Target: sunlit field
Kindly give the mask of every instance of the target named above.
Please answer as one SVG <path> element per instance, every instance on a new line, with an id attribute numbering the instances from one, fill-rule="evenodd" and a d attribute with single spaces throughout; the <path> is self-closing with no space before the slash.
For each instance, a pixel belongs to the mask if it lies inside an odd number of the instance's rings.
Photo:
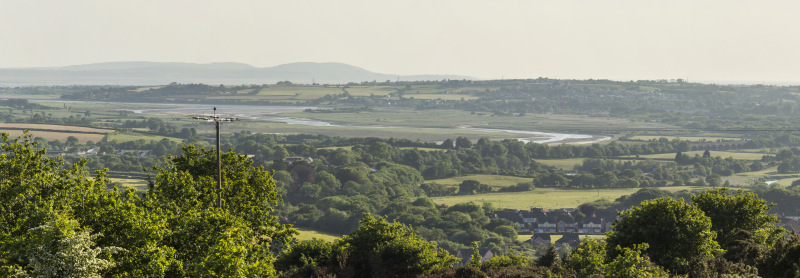
<path id="1" fill-rule="evenodd" d="M 634 193 L 641 188 L 586 189 L 567 189 L 545 188 L 537 188 L 531 191 L 521 192 L 491 193 L 487 194 L 465 195 L 438 197 L 431 198 L 436 204 L 453 205 L 458 203 L 473 202 L 480 204 L 484 202 L 492 203 L 495 207 L 518 209 L 528 209 L 536 207 L 543 208 L 574 208 L 582 204 L 602 199 L 606 199 L 612 201 L 624 195 L 629 195 Z M 664 187 L 658 188 L 672 192 L 687 190 L 693 191 L 706 189 L 700 187 L 682 186 L 677 187 Z"/>

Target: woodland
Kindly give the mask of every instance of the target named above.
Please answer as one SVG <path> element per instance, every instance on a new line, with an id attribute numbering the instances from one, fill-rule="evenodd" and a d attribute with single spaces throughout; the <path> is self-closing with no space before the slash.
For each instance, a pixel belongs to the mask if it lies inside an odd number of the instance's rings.
<path id="1" fill-rule="evenodd" d="M 800 214 L 800 137 L 796 124 L 800 88 L 757 85 L 727 86 L 660 80 L 656 81 L 558 80 L 543 79 L 488 81 L 373 82 L 318 85 L 291 84 L 224 86 L 179 83 L 154 87 L 87 86 L 2 88 L 1 93 L 11 97 L 0 101 L 0 119 L 7 124 L 27 124 L 34 128 L 15 137 L 3 132 L 0 175 L 0 274 L 10 277 L 487 277 L 795 277 L 800 271 L 800 239 L 785 223 Z M 323 120 L 339 120 L 349 116 L 369 118 L 383 111 L 425 111 L 461 113 L 500 122 L 535 118 L 547 131 L 599 134 L 613 139 L 588 144 L 554 144 L 526 142 L 517 139 L 442 135 L 440 142 L 388 136 L 343 136 L 317 132 L 267 133 L 244 124 L 222 136 L 222 207 L 216 207 L 216 155 L 210 131 L 198 124 L 168 116 L 141 115 L 65 101 L 145 102 L 298 106 L 309 105 L 316 107 L 290 115 Z M 505 192 L 535 192 L 544 188 L 568 191 L 635 189 L 635 194 L 595 200 L 565 211 L 585 219 L 593 209 L 618 211 L 612 231 L 584 238 L 575 246 L 537 245 L 528 240 L 536 235 L 507 219 L 492 217 L 492 213 L 506 209 L 501 202 L 481 202 L 480 197 Z M 553 128 L 553 115 L 582 115 L 588 120 L 629 121 L 638 128 L 581 124 Z M 110 131 L 95 142 L 77 138 L 93 131 L 69 132 L 49 138 L 36 132 L 57 132 L 57 126 L 91 127 Z M 489 250 L 496 255 L 488 259 L 468 258 L 463 266 L 455 255 L 464 250 Z M 336 236 L 334 240 L 299 240 L 297 227 Z M 522 183 L 497 185 L 471 176 L 517 177 Z M 475 201 L 444 206 L 434 200 L 475 195 Z M 459 184 L 444 182 L 462 176 Z"/>

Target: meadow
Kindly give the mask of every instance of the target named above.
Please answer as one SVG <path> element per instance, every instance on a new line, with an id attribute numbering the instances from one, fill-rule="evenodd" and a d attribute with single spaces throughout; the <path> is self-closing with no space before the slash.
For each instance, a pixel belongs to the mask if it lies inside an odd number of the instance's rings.
<path id="1" fill-rule="evenodd" d="M 160 141 L 166 139 L 179 144 L 183 142 L 183 140 L 179 138 L 171 137 L 156 135 L 146 134 L 131 132 L 122 133 L 118 132 L 116 133 L 112 133 L 107 135 L 107 142 L 115 141 L 118 143 L 122 143 L 131 141 L 142 140 L 149 142 L 152 140 L 156 141 Z"/>
<path id="2" fill-rule="evenodd" d="M 315 239 L 320 239 L 327 242 L 332 242 L 338 238 L 339 238 L 343 235 L 339 235 L 321 232 L 309 229 L 304 228 L 294 227 L 300 234 L 293 237 L 299 241 L 305 241 Z"/>
<path id="3" fill-rule="evenodd" d="M 135 189 L 137 193 L 146 193 L 148 189 L 146 181 L 141 179 L 129 178 L 109 178 L 110 181 L 114 183 L 119 183 L 122 187 L 129 188 L 133 188 Z"/>
<path id="4" fill-rule="evenodd" d="M 0 123 L 0 128 L 19 129 L 37 130 L 58 131 L 72 132 L 93 133 L 109 133 L 114 132 L 114 130 L 94 128 L 87 127 L 71 126 L 60 125 L 44 124 L 15 123 Z"/>
<path id="5" fill-rule="evenodd" d="M 526 210 L 532 208 L 574 208 L 582 204 L 592 202 L 596 200 L 604 199 L 612 201 L 624 195 L 629 195 L 634 193 L 641 188 L 615 188 L 593 189 L 571 189 L 549 188 L 537 188 L 531 191 L 521 192 L 494 193 L 470 195 L 462 195 L 430 198 L 437 204 L 450 206 L 458 203 L 473 202 L 480 204 L 486 202 L 491 203 L 496 207 Z M 667 191 L 674 192 L 685 190 L 693 191 L 706 189 L 706 188 L 687 186 L 680 186 L 676 187 L 663 187 L 659 188 Z"/>
<path id="6" fill-rule="evenodd" d="M 84 127 L 59 125 L 41 124 L 11 123 L 2 123 L 0 126 L 0 132 L 8 133 L 11 138 L 21 136 L 26 129 L 33 137 L 41 137 L 50 141 L 55 140 L 66 141 L 68 137 L 72 136 L 78 139 L 80 143 L 85 143 L 89 141 L 98 142 L 104 138 L 109 133 L 114 132 L 114 130 Z"/>
<path id="7" fill-rule="evenodd" d="M 40 137 L 44 138 L 50 141 L 54 140 L 58 140 L 62 142 L 66 141 L 68 137 L 72 136 L 77 138 L 80 143 L 85 143 L 89 141 L 98 142 L 106 136 L 103 134 L 73 133 L 71 132 L 55 132 L 47 131 L 33 130 L 28 132 L 35 138 Z M 0 129 L 0 132 L 4 132 L 9 134 L 10 138 L 15 138 L 23 134 L 23 130 L 6 130 Z"/>
<path id="8" fill-rule="evenodd" d="M 735 159 L 744 160 L 760 161 L 765 154 L 761 153 L 750 152 L 736 151 L 710 151 L 711 157 L 718 157 L 726 158 L 731 157 Z M 643 155 L 638 156 L 641 158 L 657 159 L 664 160 L 664 159 L 671 160 L 675 159 L 675 153 L 667 153 L 663 154 Z M 696 155 L 702 156 L 705 151 L 691 151 L 687 152 L 683 152 L 690 157 L 694 157 Z"/>
<path id="9" fill-rule="evenodd" d="M 568 171 L 574 170 L 574 166 L 582 164 L 585 158 L 570 158 L 568 159 L 536 159 L 535 162 L 545 165 Z"/>
<path id="10" fill-rule="evenodd" d="M 518 177 L 513 176 L 495 175 L 468 175 L 466 176 L 461 176 L 443 179 L 439 179 L 427 180 L 426 182 L 438 183 L 439 184 L 451 186 L 458 186 L 462 182 L 466 180 L 474 180 L 479 182 L 485 184 L 489 185 L 495 188 L 501 188 L 506 187 L 520 183 L 525 182 L 530 182 L 533 180 L 530 178 Z"/>
<path id="11" fill-rule="evenodd" d="M 658 140 L 661 138 L 666 138 L 672 140 L 676 138 L 681 140 L 695 142 L 703 142 L 701 141 L 710 142 L 714 142 L 718 140 L 735 141 L 741 140 L 741 138 L 725 137 L 712 137 L 706 136 L 702 137 L 694 136 L 677 136 L 673 137 L 663 136 L 633 136 L 628 138 L 630 140 L 649 141 L 654 140 Z"/>
<path id="12" fill-rule="evenodd" d="M 371 112 L 335 113 L 318 113 L 300 112 L 282 113 L 281 116 L 304 118 L 338 122 L 354 123 L 368 125 L 379 125 L 453 128 L 467 126 L 479 128 L 507 129 L 537 131 L 550 131 L 557 130 L 563 132 L 573 131 L 606 133 L 615 134 L 616 130 L 632 128 L 645 130 L 659 128 L 671 128 L 667 125 L 650 123 L 636 122 L 623 119 L 602 117 L 591 117 L 580 115 L 529 114 L 522 116 L 497 116 L 486 113 L 474 113 L 462 110 L 440 109 L 417 110 L 408 108 L 376 108 Z"/>

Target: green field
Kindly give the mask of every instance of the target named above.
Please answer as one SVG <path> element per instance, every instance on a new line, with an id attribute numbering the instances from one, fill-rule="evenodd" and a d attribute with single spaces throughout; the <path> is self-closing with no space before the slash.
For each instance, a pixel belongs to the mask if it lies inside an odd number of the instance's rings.
<path id="1" fill-rule="evenodd" d="M 526 210 L 533 207 L 548 208 L 574 208 L 582 204 L 591 202 L 601 199 L 606 199 L 612 201 L 624 195 L 629 195 L 634 193 L 641 188 L 586 189 L 582 190 L 574 189 L 538 188 L 531 191 L 523 192 L 492 193 L 486 194 L 466 195 L 439 197 L 430 198 L 437 204 L 452 205 L 459 203 L 472 202 L 480 204 L 484 202 L 488 202 L 493 204 L 497 207 L 503 208 L 522 209 Z M 678 187 L 668 187 L 658 188 L 672 192 L 683 190 L 700 190 L 705 189 L 699 187 L 682 186 Z"/>
<path id="2" fill-rule="evenodd" d="M 403 96 L 406 98 L 422 99 L 441 100 L 462 100 L 460 99 L 468 100 L 477 99 L 479 98 L 471 95 L 461 94 L 408 94 Z"/>
<path id="3" fill-rule="evenodd" d="M 475 180 L 481 183 L 489 185 L 496 188 L 499 187 L 506 187 L 517 184 L 523 182 L 531 182 L 533 178 L 527 178 L 511 176 L 495 175 L 470 175 L 466 176 L 462 176 L 443 179 L 439 179 L 429 180 L 427 181 L 444 185 L 457 186 L 462 182 L 466 180 Z"/>
<path id="4" fill-rule="evenodd" d="M 446 150 L 435 148 L 414 147 L 413 147 L 401 147 L 398 149 L 405 149 L 403 150 L 409 149 L 413 149 L 421 151 L 435 152 L 436 151 L 446 151 Z"/>
<path id="5" fill-rule="evenodd" d="M 634 136 L 627 139 L 633 140 L 648 141 L 653 140 L 657 140 L 661 138 L 666 138 L 672 140 L 676 138 L 687 141 L 696 142 L 706 141 L 707 142 L 714 142 L 717 140 L 733 140 L 737 141 L 742 139 L 741 138 L 725 137 L 711 137 L 707 136 L 703 137 L 693 136 L 676 136 L 672 137 L 664 136 Z"/>
<path id="6" fill-rule="evenodd" d="M 123 187 L 128 187 L 136 189 L 137 192 L 142 193 L 146 193 L 148 189 L 146 181 L 141 179 L 125 178 L 108 178 L 113 182 L 117 182 L 121 183 Z"/>
<path id="7" fill-rule="evenodd" d="M 622 119 L 601 117 L 591 117 L 580 115 L 530 114 L 523 116 L 494 116 L 489 113 L 475 113 L 459 110 L 418 110 L 406 108 L 378 108 L 371 112 L 345 113 L 318 113 L 300 112 L 282 113 L 281 116 L 316 119 L 329 121 L 354 123 L 370 125 L 410 126 L 423 127 L 441 127 L 454 128 L 464 126 L 480 128 L 507 129 L 538 131 L 556 130 L 563 131 L 597 132 L 606 133 L 623 128 L 636 128 L 644 130 L 656 128 L 669 128 L 670 126 L 661 124 L 637 122 Z"/>
<path id="8" fill-rule="evenodd" d="M 305 241 L 315 239 L 319 239 L 323 240 L 327 242 L 332 242 L 337 239 L 341 237 L 341 235 L 332 234 L 320 232 L 314 230 L 303 228 L 293 227 L 300 233 L 294 237 L 299 241 Z"/>
<path id="9" fill-rule="evenodd" d="M 710 151 L 711 156 L 714 157 L 718 156 L 723 158 L 732 157 L 735 159 L 746 160 L 751 160 L 756 161 L 760 160 L 764 154 L 760 153 L 747 152 L 743 152 L 735 151 L 737 152 L 723 151 Z M 675 158 L 675 153 L 667 153 L 665 154 L 641 155 L 640 154 L 640 158 L 661 159 L 669 159 L 671 160 Z M 683 152 L 690 157 L 697 155 L 703 156 L 704 151 L 688 151 L 690 152 Z"/>
<path id="10" fill-rule="evenodd" d="M 573 170 L 575 165 L 581 165 L 586 158 L 572 158 L 570 159 L 539 159 L 535 161 L 544 165 L 555 167 L 562 170 Z"/>
<path id="11" fill-rule="evenodd" d="M 165 138 L 171 141 L 179 144 L 183 142 L 183 140 L 178 138 L 162 136 L 158 135 L 154 135 L 135 133 L 121 133 L 116 133 L 108 134 L 107 141 L 115 141 L 118 143 L 140 140 L 140 139 L 144 140 L 148 142 L 152 140 L 159 141 L 165 139 Z"/>
<path id="12" fill-rule="evenodd" d="M 790 186 L 793 181 L 799 179 L 798 174 L 777 174 L 777 166 L 773 166 L 765 169 L 761 171 L 753 172 L 749 172 L 737 173 L 731 176 L 726 177 L 722 177 L 723 181 L 728 180 L 731 184 L 738 185 L 750 185 L 754 183 L 754 181 L 761 180 L 777 180 L 775 184 L 783 187 Z"/>

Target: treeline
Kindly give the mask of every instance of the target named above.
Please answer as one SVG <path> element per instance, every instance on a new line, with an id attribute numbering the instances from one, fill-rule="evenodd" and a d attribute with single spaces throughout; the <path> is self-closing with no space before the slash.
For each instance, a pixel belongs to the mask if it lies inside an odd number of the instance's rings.
<path id="1" fill-rule="evenodd" d="M 480 81 L 450 80 L 427 82 L 409 82 L 367 83 L 362 85 L 376 85 L 393 86 L 395 91 L 387 93 L 399 99 L 387 99 L 382 96 L 352 96 L 347 91 L 349 85 L 342 86 L 342 94 L 324 96 L 318 99 L 295 103 L 299 105 L 328 105 L 360 107 L 391 106 L 414 107 L 418 109 L 457 109 L 501 116 L 521 115 L 527 113 L 543 113 L 574 114 L 617 117 L 639 121 L 658 122 L 690 129 L 711 130 L 743 130 L 756 138 L 772 135 L 764 130 L 792 131 L 800 127 L 800 105 L 796 86 L 768 86 L 760 85 L 740 86 L 705 84 L 681 82 L 640 81 L 622 82 L 603 80 L 557 80 L 542 78 L 541 79 Z M 174 83 L 166 86 L 141 90 L 134 87 L 85 87 L 83 91 L 65 90 L 64 99 L 119 101 L 146 101 L 207 102 L 205 96 L 257 92 L 266 85 L 255 85 L 231 87 Z M 479 99 L 446 100 L 414 99 L 415 86 L 437 86 L 440 94 L 459 89 L 459 94 L 469 94 Z M 219 103 L 225 103 L 286 105 L 288 103 L 263 100 L 215 100 Z M 279 86 L 294 86 L 284 83 Z"/>
<path id="2" fill-rule="evenodd" d="M 166 123 L 162 120 L 158 118 L 148 118 L 148 119 L 139 121 L 135 120 L 127 120 L 121 123 L 120 128 L 147 128 L 153 134 L 184 139 L 191 139 L 197 137 L 197 132 L 195 128 L 180 128 L 171 124 Z"/>
<path id="3" fill-rule="evenodd" d="M 371 169 L 363 161 L 331 173 L 307 171 L 314 162 L 294 163 L 270 176 L 263 168 L 255 168 L 247 156 L 230 153 L 223 154 L 223 191 L 215 191 L 214 151 L 187 146 L 177 155 L 152 168 L 148 193 L 142 198 L 132 191 L 106 190 L 108 182 L 102 170 L 93 178 L 88 178 L 83 161 L 62 172 L 60 161 L 43 156 L 46 152 L 36 150 L 30 137 L 12 143 L 5 135 L 0 158 L 2 215 L 0 230 L 0 270 L 3 276 L 37 276 L 52 272 L 56 276 L 209 276 L 232 275 L 255 277 L 279 275 L 294 277 L 320 275 L 461 277 L 465 274 L 496 277 L 513 274 L 531 277 L 590 277 L 594 276 L 619 277 L 641 276 L 666 277 L 669 273 L 703 278 L 715 274 L 773 277 L 784 277 L 798 271 L 796 264 L 800 250 L 800 237 L 785 237 L 785 231 L 776 227 L 776 217 L 767 214 L 771 206 L 754 194 L 720 189 L 697 194 L 646 189 L 616 201 L 614 206 L 626 206 L 650 199 L 621 214 L 606 242 L 584 240 L 577 249 L 551 247 L 535 260 L 511 254 L 511 250 L 526 250 L 516 242 L 516 225 L 510 221 L 488 218 L 485 212 L 498 210 L 490 205 L 459 204 L 448 207 L 437 206 L 415 189 L 424 179 L 413 167 L 382 161 Z M 351 234 L 332 243 L 318 241 L 290 244 L 292 231 L 278 221 L 314 225 L 327 222 L 329 227 L 353 225 Z M 462 250 L 469 246 L 493 249 L 500 256 L 483 262 L 476 255 L 465 267 L 452 267 L 457 259 L 437 247 Z M 315 192 L 318 184 L 320 193 L 335 189 L 344 194 L 325 197 L 315 201 L 298 200 L 297 191 Z M 797 199 L 796 187 L 785 190 L 767 190 L 760 194 L 773 198 Z M 279 192 L 284 192 L 287 202 L 278 206 Z M 398 224 L 363 213 L 381 214 Z M 219 192 L 223 209 L 217 209 Z M 690 204 L 674 199 L 683 196 Z"/>
<path id="4" fill-rule="evenodd" d="M 771 206 L 756 194 L 722 188 L 688 195 L 685 200 L 676 200 L 667 192 L 655 190 L 643 190 L 620 203 L 636 203 L 637 207 L 621 212 L 606 240 L 582 239 L 577 248 L 551 246 L 537 258 L 496 253 L 492 258 L 483 260 L 479 252 L 480 243 L 475 242 L 457 266 L 453 266 L 456 259 L 435 251 L 434 246 L 415 240 L 416 236 L 426 234 L 428 230 L 414 229 L 409 225 L 393 223 L 367 215 L 362 219 L 360 227 L 348 237 L 344 237 L 331 243 L 315 240 L 298 243 L 276 260 L 276 269 L 284 271 L 282 277 L 334 276 L 346 274 L 361 278 L 376 275 L 385 277 L 633 277 L 793 277 L 800 269 L 796 262 L 800 257 L 800 237 L 776 226 L 777 218 L 767 213 Z M 347 252 L 354 252 L 354 248 L 373 247 L 370 260 L 362 262 L 364 253 L 357 253 L 354 264 L 347 260 Z M 411 210 L 427 216 L 424 200 L 418 199 L 413 204 Z M 476 205 L 457 206 L 455 210 L 476 211 Z M 376 239 L 382 239 L 384 243 L 376 243 Z M 441 210 L 448 214 L 450 208 Z M 400 210 L 410 209 L 402 206 Z M 359 244 L 354 241 L 365 241 Z"/>
<path id="5" fill-rule="evenodd" d="M 164 161 L 163 166 L 152 166 L 148 193 L 142 198 L 132 190 L 108 189 L 109 181 L 103 170 L 90 178 L 83 160 L 61 171 L 63 161 L 45 156 L 45 150 L 37 150 L 29 135 L 18 140 L 10 140 L 4 133 L 0 151 L 0 243 L 0 276 L 7 277 L 265 277 L 276 275 L 273 263 L 275 255 L 289 250 L 288 245 L 295 231 L 277 222 L 269 213 L 280 199 L 268 172 L 255 168 L 247 158 L 233 153 L 223 155 L 223 191 L 214 191 L 216 158 L 214 151 L 187 147 L 177 156 Z"/>
<path id="6" fill-rule="evenodd" d="M 64 92 L 60 99 L 77 100 L 116 101 L 145 101 L 162 102 L 164 98 L 170 97 L 193 96 L 201 97 L 211 95 L 236 94 L 240 91 L 246 90 L 258 93 L 262 87 L 261 85 L 237 86 L 213 86 L 202 84 L 179 84 L 174 82 L 165 86 L 153 87 L 140 90 L 136 87 L 89 87 L 81 91 Z"/>

